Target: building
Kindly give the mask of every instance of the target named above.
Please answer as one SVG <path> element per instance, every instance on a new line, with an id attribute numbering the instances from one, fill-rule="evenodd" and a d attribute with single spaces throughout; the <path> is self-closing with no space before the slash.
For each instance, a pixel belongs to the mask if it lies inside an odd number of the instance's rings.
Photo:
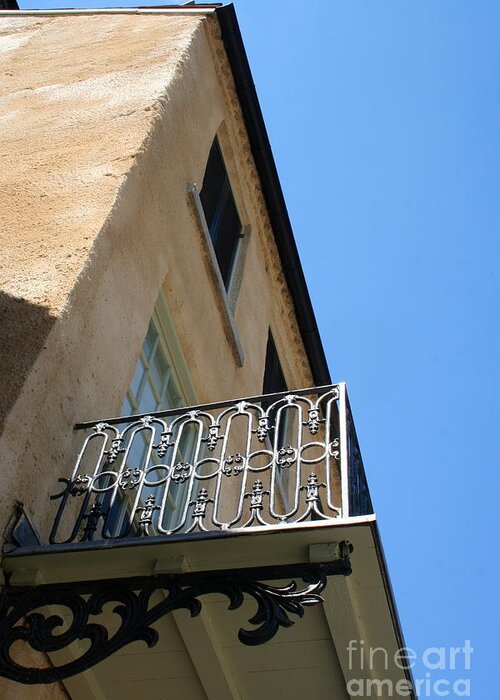
<path id="1" fill-rule="evenodd" d="M 1 461 L 0 517 L 5 528 L 0 646 L 1 698 L 126 698 L 140 696 L 220 700 L 360 696 L 349 681 L 386 679 L 406 697 L 411 676 L 397 650 L 404 646 L 344 386 L 332 385 L 234 11 L 232 6 L 191 5 L 121 10 L 0 11 L 0 45 L 3 77 L 0 95 L 2 276 Z"/>

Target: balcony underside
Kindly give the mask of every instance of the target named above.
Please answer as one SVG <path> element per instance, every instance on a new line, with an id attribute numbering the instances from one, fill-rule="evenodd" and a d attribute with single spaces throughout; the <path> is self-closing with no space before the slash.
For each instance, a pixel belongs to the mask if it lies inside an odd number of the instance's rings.
<path id="1" fill-rule="evenodd" d="M 367 645 L 383 646 L 394 653 L 402 644 L 384 564 L 374 515 L 360 517 L 238 532 L 221 532 L 126 540 L 116 546 L 110 541 L 18 548 L 4 558 L 4 569 L 13 586 L 81 583 L 86 580 L 171 575 L 201 572 L 232 572 L 253 567 L 271 572 L 278 566 L 310 566 L 312 562 L 327 562 L 339 555 L 333 545 L 346 540 L 353 544 L 351 576 L 331 576 L 322 594 L 325 603 L 305 609 L 304 617 L 288 628 L 282 627 L 265 646 L 245 647 L 238 641 L 238 630 L 251 628 L 248 621 L 255 613 L 255 601 L 249 598 L 237 610 L 228 610 L 228 598 L 220 594 L 202 595 L 202 613 L 193 619 L 187 610 L 177 610 L 152 625 L 159 633 L 159 642 L 150 650 L 144 642 L 133 642 L 93 668 L 64 681 L 72 698 L 99 698 L 127 700 L 145 692 L 156 698 L 183 697 L 220 700 L 238 698 L 242 700 L 292 698 L 302 696 L 348 698 L 344 685 L 349 678 L 366 677 L 347 656 L 349 639 L 364 640 Z M 66 650 L 50 655 L 54 664 L 66 663 L 82 653 L 85 643 L 76 643 Z M 108 606 L 98 621 L 112 630 L 116 616 Z M 397 680 L 405 679 L 403 670 L 393 666 L 380 677 Z M 290 579 L 272 580 L 272 586 L 288 584 Z M 163 592 L 155 593 L 159 601 Z"/>

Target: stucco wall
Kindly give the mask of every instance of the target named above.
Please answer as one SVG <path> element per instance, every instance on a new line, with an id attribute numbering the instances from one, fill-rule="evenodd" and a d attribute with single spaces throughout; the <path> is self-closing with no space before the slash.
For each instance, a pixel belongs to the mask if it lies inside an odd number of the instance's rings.
<path id="1" fill-rule="evenodd" d="M 96 236 L 107 219 L 119 189 L 133 164 L 149 130 L 154 106 L 173 78 L 176 64 L 185 56 L 201 17 L 97 16 L 0 17 L 0 54 L 2 65 L 0 88 L 0 128 L 1 160 L 0 177 L 1 307 L 4 320 L 0 350 L 6 359 L 0 367 L 0 382 L 3 388 L 0 404 L 0 422 L 14 403 L 29 368 L 38 355 L 47 333 L 68 304 L 68 296 L 86 264 Z M 20 329 L 18 318 L 27 319 Z"/>
<path id="2" fill-rule="evenodd" d="M 57 491 L 57 477 L 69 474 L 79 440 L 72 432 L 74 422 L 115 415 L 120 410 L 159 290 L 163 288 L 200 402 L 261 393 L 267 336 L 271 326 L 290 389 L 313 383 L 279 261 L 215 17 L 190 16 L 90 15 L 0 18 L 0 47 L 2 58 L 0 150 L 2 154 L 0 216 L 2 255 L 0 294 L 4 308 L 0 409 L 6 421 L 0 443 L 2 478 L 0 496 L 0 525 L 6 522 L 15 498 L 22 500 L 45 536 L 54 510 L 47 496 Z M 210 146 L 218 131 L 240 214 L 251 235 L 234 316 L 246 359 L 239 368 L 224 322 L 224 312 L 211 277 L 200 228 L 188 191 L 189 183 L 201 184 Z"/>
<path id="3" fill-rule="evenodd" d="M 159 290 L 162 283 L 200 401 L 257 393 L 261 390 L 267 333 L 271 324 L 290 387 L 308 384 L 310 377 L 265 211 L 215 18 L 156 16 L 89 16 L 70 16 L 2 18 L 2 32 L 13 32 L 5 47 L 7 82 L 2 89 L 2 115 L 16 127 L 2 131 L 2 150 L 7 167 L 2 170 L 2 294 L 22 307 L 34 326 L 25 323 L 15 339 L 8 329 L 17 329 L 16 304 L 8 315 L 3 355 L 12 359 L 3 399 L 10 409 L 1 443 L 4 466 L 2 513 L 4 519 L 16 495 L 44 521 L 46 489 L 50 491 L 55 475 L 65 472 L 73 449 L 71 425 L 76 421 L 114 414 L 119 409 Z M 208 271 L 200 230 L 187 190 L 188 183 L 201 183 L 210 145 L 219 130 L 240 213 L 252 232 L 235 317 L 246 359 L 239 368 L 224 330 L 222 310 Z M 45 319 L 37 329 L 36 318 Z"/>

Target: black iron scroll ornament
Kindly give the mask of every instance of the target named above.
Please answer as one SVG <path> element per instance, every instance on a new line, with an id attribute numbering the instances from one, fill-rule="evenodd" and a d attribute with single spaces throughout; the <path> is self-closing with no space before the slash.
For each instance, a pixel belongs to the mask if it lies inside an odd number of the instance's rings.
<path id="1" fill-rule="evenodd" d="M 53 683 L 85 671 L 131 642 L 142 641 L 152 648 L 157 642 L 160 635 L 151 625 L 170 612 L 184 608 L 194 616 L 200 613 L 202 606 L 199 597 L 211 593 L 221 593 L 229 599 L 229 610 L 235 610 L 243 604 L 245 594 L 257 602 L 257 610 L 249 622 L 255 629 L 239 629 L 238 638 L 245 645 L 260 645 L 274 637 L 280 627 L 290 627 L 293 623 L 289 615 L 303 616 L 305 607 L 321 603 L 327 575 L 350 575 L 350 545 L 344 543 L 342 556 L 333 562 L 180 574 L 31 586 L 5 585 L 0 595 L 0 675 L 23 684 Z M 12 647 L 18 641 L 26 642 L 35 652 L 59 652 L 80 639 L 89 647 L 81 656 L 61 665 L 42 668 L 24 666 L 15 660 Z M 100 615 L 104 606 L 114 602 L 113 612 L 121 619 L 118 629 L 111 635 L 103 624 L 91 621 L 91 617 Z M 268 585 L 261 580 L 275 581 L 289 578 L 301 579 L 305 585 L 299 588 L 295 580 L 283 586 Z M 63 609 L 70 622 L 63 625 L 63 618 L 49 610 L 52 605 Z M 159 602 L 151 602 L 156 591 L 163 591 L 164 598 Z"/>

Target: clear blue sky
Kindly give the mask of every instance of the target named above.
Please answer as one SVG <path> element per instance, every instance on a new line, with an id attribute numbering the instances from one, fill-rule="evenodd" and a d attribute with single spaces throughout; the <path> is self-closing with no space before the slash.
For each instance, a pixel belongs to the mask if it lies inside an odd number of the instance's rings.
<path id="1" fill-rule="evenodd" d="M 496 631 L 498 624 L 498 528 L 499 464 L 498 433 L 499 360 L 500 96 L 500 3 L 483 0 L 355 0 L 236 0 L 235 4 L 333 377 L 347 382 L 407 644 L 419 651 L 431 646 L 460 646 L 469 638 L 475 650 L 470 673 L 474 700 L 498 698 Z M 24 9 L 58 4 L 20 0 Z M 58 5 L 98 6 L 99 2 L 76 3 L 69 0 Z"/>

